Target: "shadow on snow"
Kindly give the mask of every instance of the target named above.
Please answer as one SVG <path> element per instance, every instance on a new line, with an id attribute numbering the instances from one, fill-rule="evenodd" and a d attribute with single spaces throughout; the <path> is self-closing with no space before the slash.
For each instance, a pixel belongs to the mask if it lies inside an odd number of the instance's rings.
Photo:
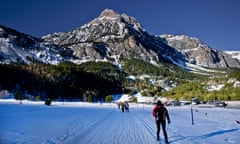
<path id="1" fill-rule="evenodd" d="M 239 130 L 237 127 L 236 129 L 222 130 L 214 132 L 213 132 L 199 136 L 186 136 L 178 135 L 173 137 L 178 137 L 174 140 L 171 140 L 171 142 L 175 142 L 180 141 L 185 139 L 192 140 L 203 139 L 207 139 L 207 138 L 219 135 L 223 135 L 222 134 L 234 132 Z"/>

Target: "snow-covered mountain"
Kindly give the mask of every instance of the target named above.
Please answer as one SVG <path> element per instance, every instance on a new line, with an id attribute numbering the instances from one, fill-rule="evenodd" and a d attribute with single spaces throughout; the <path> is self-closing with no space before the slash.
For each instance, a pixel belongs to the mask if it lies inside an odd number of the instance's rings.
<path id="1" fill-rule="evenodd" d="M 112 10 L 106 9 L 96 18 L 90 22 L 84 25 L 69 32 L 63 33 L 58 33 L 50 34 L 41 38 L 46 41 L 51 42 L 59 46 L 66 46 L 74 50 L 74 55 L 80 59 L 88 60 L 105 59 L 117 61 L 119 57 L 134 58 L 142 59 L 149 62 L 159 62 L 184 61 L 183 57 L 180 53 L 169 46 L 167 44 L 163 43 L 161 38 L 153 36 L 147 33 L 147 32 L 136 19 L 125 14 L 121 15 Z"/>
<path id="2" fill-rule="evenodd" d="M 210 46 L 196 38 L 183 35 L 173 35 L 165 34 L 160 36 L 161 38 L 165 39 L 167 44 L 179 51 L 185 56 L 186 64 L 187 64 L 191 67 L 190 65 L 195 65 L 203 67 L 212 68 L 219 68 L 238 67 L 238 69 L 240 65 L 240 61 L 234 57 L 233 57 L 227 53 L 223 52 L 224 51 L 219 51 L 210 47 Z"/>
<path id="3" fill-rule="evenodd" d="M 159 64 L 159 62 L 167 63 L 171 63 L 189 70 L 195 69 L 207 70 L 202 67 L 213 68 L 217 68 L 240 67 L 240 62 L 227 54 L 213 49 L 206 44 L 197 39 L 186 36 L 167 35 L 155 36 L 149 34 L 134 17 L 131 17 L 125 14 L 119 14 L 114 11 L 106 8 L 98 17 L 88 23 L 69 32 L 58 32 L 44 36 L 41 38 L 37 38 L 24 34 L 3 26 L 0 27 L 0 59 L 1 63 L 19 62 L 19 60 L 26 63 L 30 63 L 32 59 L 46 63 L 56 64 L 62 61 L 72 61 L 76 63 L 80 63 L 86 61 L 93 61 L 100 60 L 109 61 L 119 65 L 119 59 L 120 57 L 141 59 L 150 63 Z"/>
<path id="4" fill-rule="evenodd" d="M 65 48 L 57 46 L 51 43 L 42 41 L 41 39 L 22 33 L 19 32 L 13 29 L 3 26 L 0 25 L 0 63 L 7 63 L 5 64 L 14 63 L 26 63 L 28 64 L 34 62 L 39 62 L 53 64 L 57 64 L 60 62 L 65 60 L 71 56 L 71 51 L 73 51 L 68 48 Z"/>
<path id="5" fill-rule="evenodd" d="M 240 60 L 240 51 L 223 51 L 226 53 L 232 56 L 232 58 L 234 58 Z"/>

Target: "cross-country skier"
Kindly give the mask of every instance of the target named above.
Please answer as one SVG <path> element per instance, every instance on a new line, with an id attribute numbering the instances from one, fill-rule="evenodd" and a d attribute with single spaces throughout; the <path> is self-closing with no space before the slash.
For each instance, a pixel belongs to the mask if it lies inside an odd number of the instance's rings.
<path id="1" fill-rule="evenodd" d="M 123 102 L 121 102 L 120 106 L 121 104 L 121 109 L 123 113 L 125 109 L 125 103 Z"/>
<path id="2" fill-rule="evenodd" d="M 125 108 L 126 112 L 129 112 L 129 106 L 128 102 L 125 102 Z"/>
<path id="3" fill-rule="evenodd" d="M 168 137 L 166 129 L 166 118 L 168 122 L 169 125 L 170 123 L 170 118 L 168 112 L 168 111 L 161 102 L 160 99 L 158 102 L 157 100 L 157 104 L 154 108 L 152 114 L 155 118 L 156 125 L 157 129 L 157 140 L 160 140 L 160 126 L 161 124 L 162 128 L 165 139 L 166 144 L 169 144 L 168 139 Z"/>

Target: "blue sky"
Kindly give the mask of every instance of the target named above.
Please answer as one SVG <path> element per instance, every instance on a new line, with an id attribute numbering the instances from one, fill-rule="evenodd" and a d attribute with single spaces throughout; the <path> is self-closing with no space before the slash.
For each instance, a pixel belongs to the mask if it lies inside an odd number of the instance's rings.
<path id="1" fill-rule="evenodd" d="M 150 34 L 158 35 L 167 33 L 170 34 L 186 35 L 198 38 L 212 47 L 212 48 L 220 50 L 240 50 L 240 0 L 1 0 L 0 17 L 0 24 L 13 28 L 21 32 L 29 34 L 38 37 L 55 32 L 66 32 L 74 29 L 90 21 L 96 17 L 106 8 L 112 9 L 119 13 L 125 13 L 136 18 Z"/>

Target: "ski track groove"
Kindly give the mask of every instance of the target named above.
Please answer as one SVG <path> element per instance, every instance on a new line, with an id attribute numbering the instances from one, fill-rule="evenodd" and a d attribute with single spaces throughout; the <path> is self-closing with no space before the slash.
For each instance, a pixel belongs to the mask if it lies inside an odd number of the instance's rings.
<path id="1" fill-rule="evenodd" d="M 71 122 L 70 122 L 72 126 L 67 130 L 66 131 L 64 134 L 62 134 L 56 138 L 47 140 L 47 143 L 50 144 L 62 144 L 69 143 L 68 141 L 70 141 L 76 137 L 81 137 L 85 133 L 89 133 L 94 127 L 100 123 L 105 119 L 111 115 L 111 111 L 110 113 L 106 114 L 100 119 L 98 119 L 93 122 L 83 125 L 78 124 L 80 118 L 76 118 Z M 71 143 L 73 142 L 69 142 Z"/>
<path id="2" fill-rule="evenodd" d="M 84 134 L 92 133 L 90 132 L 94 129 L 106 119 L 109 117 L 110 117 L 110 116 L 113 111 L 110 112 L 102 117 L 101 119 L 98 119 L 92 123 L 91 123 L 84 128 L 85 129 L 80 131 L 82 132 L 78 132 L 81 130 L 77 130 L 81 128 L 76 128 L 74 135 L 70 135 L 66 134 L 68 136 L 67 139 L 66 139 L 63 141 L 62 142 L 74 141 L 74 143 L 78 143 L 79 139 L 80 141 L 82 136 L 83 138 Z"/>
<path id="3" fill-rule="evenodd" d="M 115 109 L 102 119 L 87 129 L 82 133 L 76 136 L 71 140 L 66 142 L 77 143 L 85 144 L 94 143 L 109 143 L 113 144 L 126 143 L 138 143 L 145 144 L 154 143 L 156 142 L 154 136 L 153 131 L 154 131 L 150 123 L 150 121 L 147 122 L 143 120 L 144 118 L 137 114 L 139 110 L 135 110 L 128 112 L 130 113 L 126 112 L 123 113 L 118 110 Z M 94 137 L 95 135 L 99 135 L 96 137 L 101 137 L 101 139 L 97 139 L 97 141 Z M 115 131 L 122 131 L 121 133 L 117 132 L 117 136 L 114 132 Z M 105 131 L 104 128 L 108 128 Z"/>
<path id="4" fill-rule="evenodd" d="M 153 123 L 154 123 L 153 119 L 151 122 L 147 122 L 145 118 L 145 120 L 141 118 L 136 114 L 135 113 L 136 118 L 137 116 L 140 122 L 140 123 L 144 124 L 143 125 L 146 129 L 152 136 L 154 138 L 156 138 L 156 130 L 154 128 L 156 127 L 153 128 L 152 122 Z"/>

